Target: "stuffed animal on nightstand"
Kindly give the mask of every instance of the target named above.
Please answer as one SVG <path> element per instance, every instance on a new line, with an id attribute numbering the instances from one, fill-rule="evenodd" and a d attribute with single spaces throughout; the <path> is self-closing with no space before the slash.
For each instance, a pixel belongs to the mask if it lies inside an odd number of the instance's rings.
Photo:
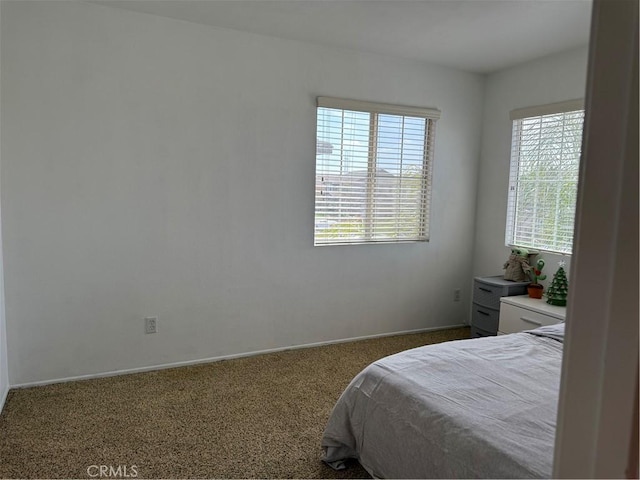
<path id="1" fill-rule="evenodd" d="M 504 278 L 506 280 L 521 282 L 529 280 L 526 272 L 531 268 L 529 262 L 529 251 L 524 248 L 513 247 L 511 250 L 511 254 L 503 266 L 503 269 L 505 269 Z"/>

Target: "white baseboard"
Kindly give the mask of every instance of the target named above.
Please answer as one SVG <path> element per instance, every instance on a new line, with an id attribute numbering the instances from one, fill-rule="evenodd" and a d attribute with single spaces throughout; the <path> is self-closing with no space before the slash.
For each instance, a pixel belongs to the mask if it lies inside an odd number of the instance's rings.
<path id="1" fill-rule="evenodd" d="M 469 325 L 461 324 L 451 325 L 393 332 L 319 342 L 249 352 L 185 361 L 119 370 L 69 377 L 11 385 L 11 388 L 23 388 L 75 381 L 139 373 L 201 364 L 247 357 L 284 351 L 316 347 L 391 336 L 405 335 L 456 328 L 466 327 Z M 9 389 L 7 389 L 2 400 L 3 404 Z"/>

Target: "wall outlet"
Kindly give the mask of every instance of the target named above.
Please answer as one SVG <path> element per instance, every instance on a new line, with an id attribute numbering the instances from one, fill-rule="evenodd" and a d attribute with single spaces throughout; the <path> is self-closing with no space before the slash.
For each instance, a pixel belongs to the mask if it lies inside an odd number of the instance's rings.
<path id="1" fill-rule="evenodd" d="M 145 333 L 148 334 L 157 333 L 157 323 L 158 317 L 145 317 Z"/>
<path id="2" fill-rule="evenodd" d="M 456 302 L 460 302 L 461 298 L 461 290 L 459 289 L 455 289 L 453 293 L 453 301 Z"/>

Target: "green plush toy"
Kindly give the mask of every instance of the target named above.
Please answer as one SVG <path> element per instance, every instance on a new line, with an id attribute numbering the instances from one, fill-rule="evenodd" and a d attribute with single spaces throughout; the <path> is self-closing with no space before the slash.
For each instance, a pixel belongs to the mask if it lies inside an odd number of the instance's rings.
<path id="1" fill-rule="evenodd" d="M 511 250 L 511 254 L 503 266 L 505 270 L 504 279 L 513 281 L 522 282 L 528 280 L 527 272 L 531 269 L 529 262 L 529 252 L 526 248 L 513 247 Z"/>

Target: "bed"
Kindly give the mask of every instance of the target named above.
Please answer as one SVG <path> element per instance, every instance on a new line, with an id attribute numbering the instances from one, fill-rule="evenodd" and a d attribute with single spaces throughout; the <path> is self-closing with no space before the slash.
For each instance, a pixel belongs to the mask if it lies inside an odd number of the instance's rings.
<path id="1" fill-rule="evenodd" d="M 413 349 L 375 361 L 355 377 L 340 397 L 331 414 L 322 438 L 323 461 L 335 469 L 344 469 L 350 459 L 356 458 L 374 478 L 551 478 L 564 329 L 563 323 L 514 334 L 448 342 Z"/>

